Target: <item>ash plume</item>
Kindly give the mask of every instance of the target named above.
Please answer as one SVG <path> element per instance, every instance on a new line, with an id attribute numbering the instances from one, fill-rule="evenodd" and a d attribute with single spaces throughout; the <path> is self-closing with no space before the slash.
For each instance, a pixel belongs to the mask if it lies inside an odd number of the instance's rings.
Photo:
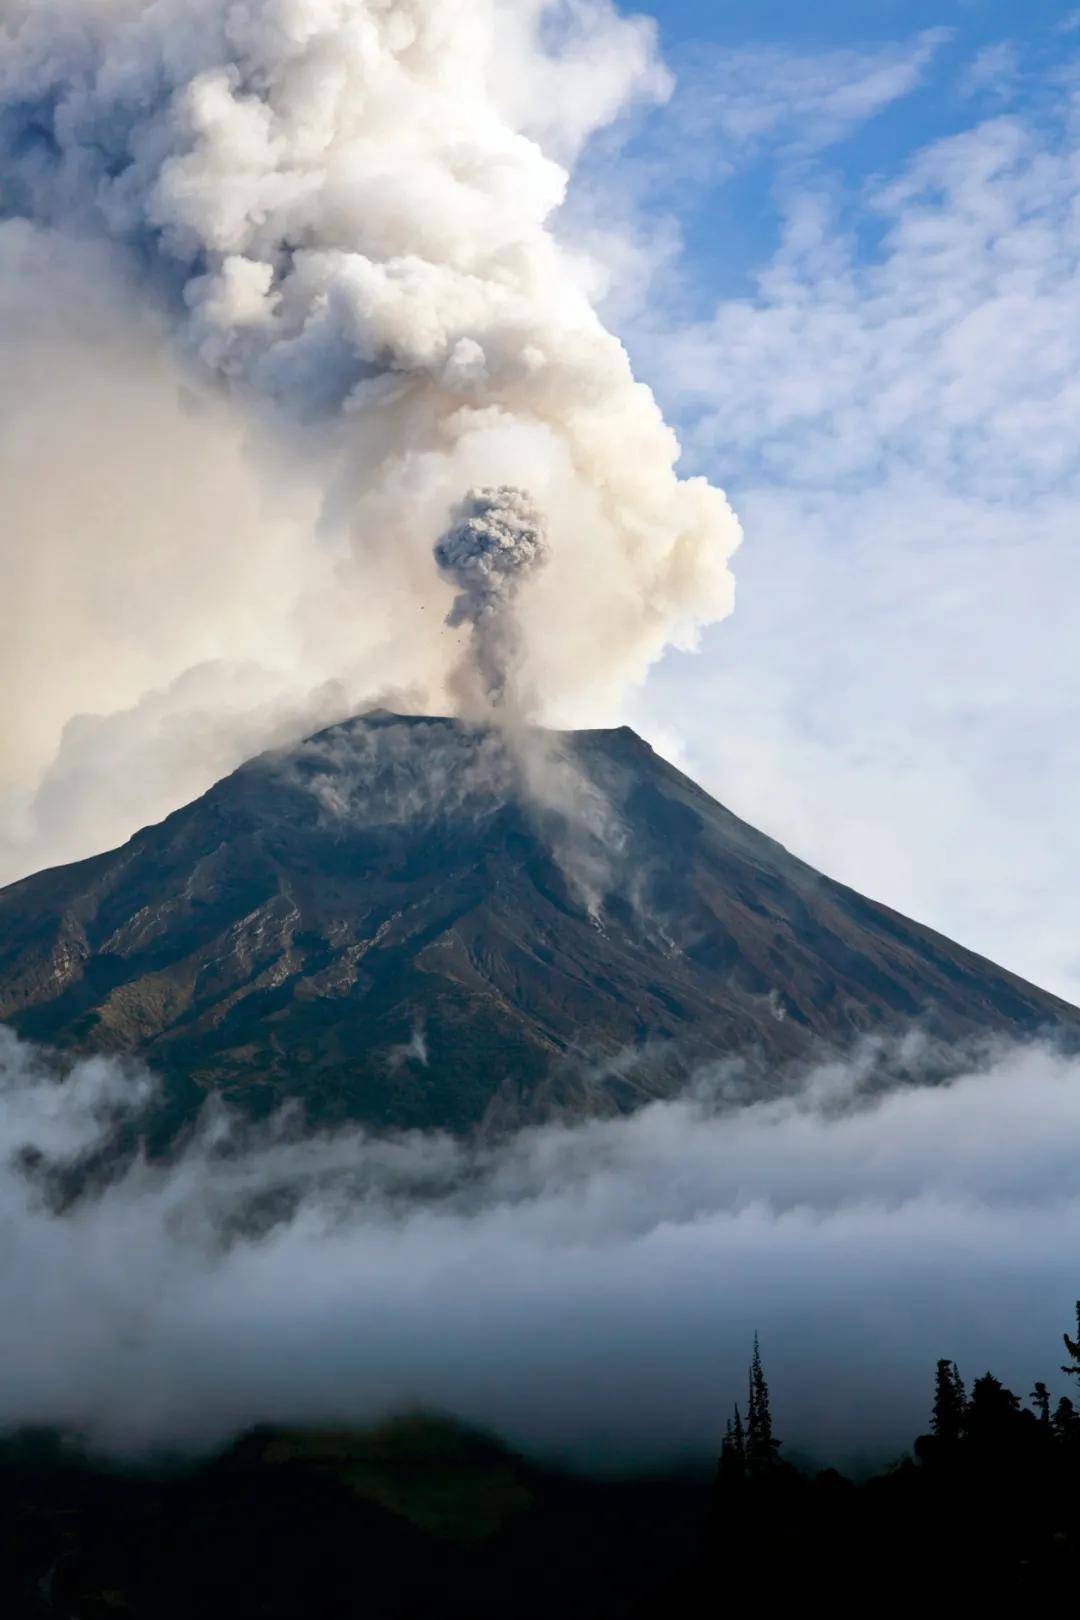
<path id="1" fill-rule="evenodd" d="M 434 556 L 441 572 L 459 588 L 446 622 L 449 627 L 470 626 L 472 659 L 485 698 L 494 706 L 503 704 L 520 648 L 520 630 L 514 614 L 515 598 L 530 574 L 547 560 L 548 548 L 543 517 L 525 491 L 508 485 L 471 490 L 455 514 L 455 522 L 436 544 Z"/>
<path id="2" fill-rule="evenodd" d="M 140 780 L 148 752 L 162 787 L 140 817 L 164 815 L 182 796 L 211 780 L 201 747 L 227 768 L 243 756 L 208 747 L 216 710 L 234 711 L 240 664 L 267 709 L 339 680 L 355 712 L 378 687 L 416 690 L 418 707 L 441 712 L 455 683 L 458 650 L 430 601 L 430 544 L 464 489 L 524 486 L 545 514 L 550 559 L 520 603 L 515 658 L 552 724 L 610 720 L 623 692 L 672 641 L 684 646 L 732 606 L 728 560 L 740 533 L 723 494 L 702 479 L 677 477 L 678 442 L 591 301 L 606 273 L 558 222 L 575 164 L 594 132 L 669 88 L 651 25 L 600 0 L 0 0 L 0 327 L 6 356 L 0 396 L 33 430 L 0 443 L 6 514 L 0 554 L 13 630 L 0 644 L 0 677 L 18 725 L 0 760 L 0 861 L 7 878 L 34 865 L 38 786 L 65 749 L 60 775 L 80 776 L 74 716 L 129 716 L 113 737 L 123 779 Z M 71 858 L 133 829 L 116 820 L 53 839 L 46 853 Z M 17 802 L 24 855 L 3 854 Z M 185 704 L 198 685 L 199 723 Z M 253 610 L 252 573 L 265 583 Z"/>

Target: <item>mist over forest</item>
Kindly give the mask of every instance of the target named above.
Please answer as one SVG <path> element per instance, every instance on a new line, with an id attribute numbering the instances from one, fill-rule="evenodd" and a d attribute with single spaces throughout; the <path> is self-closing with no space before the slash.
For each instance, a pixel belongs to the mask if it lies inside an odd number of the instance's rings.
<path id="1" fill-rule="evenodd" d="M 904 1450 L 924 1419 L 928 1370 L 945 1354 L 972 1376 L 990 1367 L 1017 1386 L 1037 1375 L 1063 1394 L 1052 1350 L 1072 1304 L 1080 1213 L 1074 1170 L 1080 1127 L 1076 1061 L 1036 1046 L 991 1051 L 951 1083 L 881 1091 L 882 1050 L 810 1070 L 786 1096 L 763 1102 L 741 1100 L 732 1074 L 702 1075 L 694 1094 L 622 1118 L 534 1128 L 499 1144 L 475 1145 L 420 1132 L 383 1139 L 355 1129 L 308 1137 L 287 1119 L 258 1128 L 211 1107 L 191 1143 L 166 1163 L 138 1159 L 71 1198 L 72 1168 L 94 1164 L 101 1142 L 154 1092 L 146 1072 L 98 1058 L 77 1065 L 62 1082 L 38 1052 L 8 1037 L 3 1044 L 5 1289 L 10 1351 L 0 1409 L 6 1423 L 73 1427 L 123 1454 L 215 1443 L 251 1423 L 367 1423 L 420 1406 L 495 1430 L 539 1458 L 640 1467 L 713 1457 L 755 1330 L 766 1345 L 788 1451 L 844 1467 L 877 1464 Z"/>

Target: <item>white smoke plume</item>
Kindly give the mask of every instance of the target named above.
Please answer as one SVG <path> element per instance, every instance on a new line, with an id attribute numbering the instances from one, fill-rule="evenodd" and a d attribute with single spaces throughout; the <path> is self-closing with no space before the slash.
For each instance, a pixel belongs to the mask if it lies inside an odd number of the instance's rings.
<path id="1" fill-rule="evenodd" d="M 460 651 L 445 628 L 446 598 L 430 550 L 467 489 L 525 487 L 545 515 L 550 558 L 517 603 L 522 686 L 542 698 L 542 719 L 569 724 L 613 719 L 623 692 L 672 641 L 685 645 L 732 606 L 728 559 L 739 529 L 720 491 L 677 474 L 678 443 L 591 303 L 603 274 L 561 230 L 559 209 L 590 134 L 668 87 L 651 26 L 602 0 L 0 0 L 0 323 L 7 361 L 0 392 L 0 468 L 8 511 L 0 543 L 8 623 L 0 637 L 0 677 L 18 720 L 0 758 L 0 876 L 116 838 L 140 818 L 118 798 L 91 823 L 43 832 L 37 794 L 45 772 L 68 781 L 86 767 L 76 716 L 127 717 L 111 734 L 124 763 L 113 781 L 141 780 L 144 752 L 155 755 L 157 814 L 209 779 L 208 757 L 231 764 L 248 727 L 233 718 L 241 685 L 258 686 L 260 710 L 310 707 L 309 695 L 334 681 L 354 708 L 385 687 L 409 688 L 418 707 L 444 708 Z M 208 742 L 219 706 L 230 716 L 222 749 Z M 184 705 L 198 686 L 201 726 Z"/>
<path id="2" fill-rule="evenodd" d="M 470 626 L 471 654 L 484 698 L 494 707 L 503 704 L 519 652 L 519 631 L 514 611 L 517 595 L 530 573 L 547 561 L 548 547 L 543 518 L 525 491 L 507 485 L 471 491 L 454 516 L 454 523 L 435 545 L 435 559 L 442 573 L 459 589 L 446 621 L 448 627 Z"/>
<path id="3" fill-rule="evenodd" d="M 986 1053 L 950 1084 L 881 1090 L 883 1050 L 814 1070 L 797 1092 L 740 1105 L 734 1075 L 626 1119 L 534 1130 L 498 1147 L 468 1147 L 440 1136 L 370 1139 L 359 1131 L 298 1140 L 285 1125 L 253 1131 L 213 1114 L 181 1159 L 167 1166 L 135 1162 L 122 1177 L 58 1214 L 50 1165 L 81 1161 L 146 1094 L 150 1082 L 101 1058 L 77 1066 L 62 1086 L 41 1056 L 0 1029 L 0 1309 L 6 1324 L 0 1426 L 39 1421 L 74 1426 L 119 1447 L 212 1442 L 251 1422 L 364 1422 L 418 1402 L 491 1427 L 537 1452 L 647 1464 L 685 1454 L 707 1460 L 742 1381 L 754 1329 L 764 1344 L 778 1428 L 789 1448 L 845 1463 L 862 1446 L 878 1461 L 900 1451 L 925 1424 L 934 1359 L 954 1356 L 969 1379 L 989 1366 L 1023 1395 L 1040 1376 L 1062 1392 L 1060 1337 L 1080 1288 L 1080 1079 L 1076 1061 L 1032 1045 Z"/>

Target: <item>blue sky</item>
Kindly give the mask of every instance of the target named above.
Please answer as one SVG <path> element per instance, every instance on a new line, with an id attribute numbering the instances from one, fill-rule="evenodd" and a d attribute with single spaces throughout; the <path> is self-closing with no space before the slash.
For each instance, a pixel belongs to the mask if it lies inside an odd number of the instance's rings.
<path id="1" fill-rule="evenodd" d="M 594 232 L 607 225 L 622 244 L 606 312 L 683 437 L 685 466 L 725 486 L 744 524 L 735 615 L 706 635 L 700 655 L 669 654 L 636 702 L 636 722 L 732 806 L 826 870 L 1075 999 L 1080 998 L 1079 793 L 1080 458 L 1075 445 L 1080 389 L 1080 11 L 1053 4 L 670 4 L 653 5 L 675 90 L 600 142 L 577 187 Z"/>
<path id="2" fill-rule="evenodd" d="M 906 32 L 945 25 L 958 28 L 975 47 L 1005 37 L 1011 39 L 1052 29 L 1074 9 L 1058 0 L 914 0 L 833 0 L 828 4 L 810 6 L 796 0 L 676 0 L 657 0 L 651 5 L 637 8 L 657 17 L 665 45 L 710 40 L 737 47 L 750 39 L 801 49 L 893 40 Z"/>
<path id="3" fill-rule="evenodd" d="M 1080 43 L 1080 8 L 1058 3 L 1016 4 L 958 0 L 930 6 L 900 0 L 808 7 L 791 2 L 710 5 L 661 0 L 642 9 L 658 23 L 663 54 L 677 80 L 673 101 L 639 123 L 627 145 L 627 155 L 640 160 L 657 147 L 669 147 L 689 102 L 708 100 L 710 88 L 728 104 L 728 117 L 768 116 L 764 105 L 774 92 L 773 125 L 730 146 L 716 126 L 697 152 L 701 169 L 677 201 L 690 258 L 684 267 L 702 299 L 746 284 L 777 240 L 779 222 L 774 193 L 821 151 L 828 151 L 827 175 L 853 229 L 873 227 L 856 216 L 859 188 L 929 142 L 969 128 L 981 118 L 1021 108 L 1034 117 L 1054 101 L 1054 81 Z M 815 129 L 811 94 L 814 80 L 838 92 L 863 76 L 883 81 L 868 91 L 874 115 L 840 120 L 833 129 Z M 783 75 L 804 79 L 804 97 L 792 96 L 782 118 Z M 811 150 L 794 151 L 800 141 Z"/>

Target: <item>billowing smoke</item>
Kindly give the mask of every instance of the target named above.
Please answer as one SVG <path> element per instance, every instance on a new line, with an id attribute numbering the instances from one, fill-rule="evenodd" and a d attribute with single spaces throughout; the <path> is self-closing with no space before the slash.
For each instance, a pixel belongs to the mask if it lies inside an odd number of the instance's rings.
<path id="1" fill-rule="evenodd" d="M 547 559 L 548 549 L 543 518 L 525 491 L 507 485 L 471 491 L 454 516 L 456 520 L 435 546 L 435 557 L 440 570 L 459 590 L 446 621 L 448 627 L 469 626 L 472 644 L 470 661 L 478 676 L 482 694 L 493 707 L 503 703 L 520 649 L 520 634 L 514 610 L 515 600 L 528 575 Z"/>
<path id="2" fill-rule="evenodd" d="M 252 730 L 235 711 L 241 689 L 251 690 L 274 735 L 281 704 L 298 711 L 331 680 L 354 709 L 386 687 L 411 690 L 418 708 L 450 702 L 460 649 L 445 631 L 446 596 L 430 554 L 465 489 L 527 488 L 545 517 L 550 557 L 516 605 L 520 680 L 556 724 L 612 719 L 622 693 L 673 640 L 682 646 L 731 607 L 730 557 L 739 529 L 720 491 L 675 473 L 679 444 L 592 305 L 605 274 L 561 229 L 559 212 L 576 159 L 594 131 L 668 88 L 649 23 L 624 17 L 602 0 L 0 0 L 0 312 L 6 356 L 0 415 L 17 415 L 21 431 L 0 438 L 6 517 L 0 546 L 12 631 L 0 643 L 0 678 L 19 722 L 0 764 L 8 805 L 0 842 L 24 839 L 0 876 L 34 864 L 41 814 L 35 791 L 49 769 L 71 784 L 88 766 L 73 719 L 89 708 L 110 719 L 117 780 L 144 781 L 143 755 L 153 755 L 156 814 L 226 764 Z M 96 822 L 82 836 L 95 842 L 131 828 L 114 799 L 108 835 Z M 45 854 L 86 852 L 54 830 Z M 229 715 L 224 745 L 210 742 L 219 708 Z"/>
<path id="3" fill-rule="evenodd" d="M 76 1425 L 111 1443 L 208 1442 L 254 1421 L 362 1422 L 419 1402 L 495 1428 L 534 1451 L 646 1463 L 685 1453 L 707 1459 L 742 1380 L 754 1329 L 765 1347 L 778 1427 L 789 1447 L 838 1460 L 898 1453 L 925 1424 L 934 1359 L 954 1356 L 969 1379 L 990 1366 L 1022 1395 L 1039 1376 L 1064 1393 L 1059 1339 L 1080 1288 L 1080 1077 L 1075 1060 L 1032 1046 L 985 1053 L 949 1085 L 881 1090 L 883 1051 L 814 1069 L 790 1095 L 744 1106 L 733 1075 L 704 1076 L 698 1093 L 625 1118 L 533 1130 L 499 1146 L 465 1145 L 437 1135 L 373 1139 L 356 1130 L 301 1140 L 285 1123 L 253 1129 L 215 1110 L 181 1158 L 167 1166 L 137 1162 L 103 1189 L 57 1214 L 57 1165 L 79 1165 L 146 1096 L 149 1081 L 102 1058 L 80 1064 L 62 1086 L 42 1057 L 0 1030 L 0 1306 L 5 1326 L 0 1421 Z"/>

